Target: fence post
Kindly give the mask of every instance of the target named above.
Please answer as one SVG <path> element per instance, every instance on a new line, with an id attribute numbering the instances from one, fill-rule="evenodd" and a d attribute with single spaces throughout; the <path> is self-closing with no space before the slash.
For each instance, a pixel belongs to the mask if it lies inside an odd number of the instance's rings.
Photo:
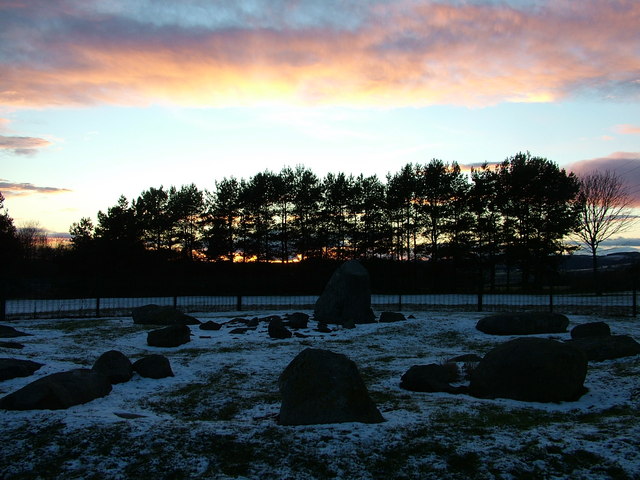
<path id="1" fill-rule="evenodd" d="M 236 309 L 237 311 L 241 311 L 242 309 L 242 296 L 240 295 L 237 296 Z"/>
<path id="2" fill-rule="evenodd" d="M 177 309 L 177 296 L 174 295 L 173 298 L 173 307 L 176 311 Z"/>
<path id="3" fill-rule="evenodd" d="M 100 317 L 100 296 L 96 297 L 95 318 L 96 317 Z"/>
<path id="4" fill-rule="evenodd" d="M 637 288 L 634 286 L 632 294 L 632 316 L 637 316 Z"/>
<path id="5" fill-rule="evenodd" d="M 0 297 L 0 321 L 4 322 L 6 319 L 6 300 L 4 297 Z"/>
<path id="6" fill-rule="evenodd" d="M 553 282 L 551 282 L 549 292 L 549 309 L 550 313 L 553 313 L 554 307 L 554 295 Z"/>
<path id="7" fill-rule="evenodd" d="M 478 312 L 482 312 L 483 310 L 483 293 L 481 289 L 478 293 L 477 298 L 477 310 Z"/>
<path id="8" fill-rule="evenodd" d="M 398 296 L 398 310 L 399 312 L 402 311 L 402 296 L 400 293 Z"/>

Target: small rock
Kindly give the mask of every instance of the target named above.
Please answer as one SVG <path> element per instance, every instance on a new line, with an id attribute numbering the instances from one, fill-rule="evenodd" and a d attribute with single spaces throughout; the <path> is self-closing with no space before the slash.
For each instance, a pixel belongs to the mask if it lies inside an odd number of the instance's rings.
<path id="1" fill-rule="evenodd" d="M 272 319 L 269 323 L 268 328 L 268 334 L 271 338 L 280 339 L 286 339 L 292 337 L 292 333 L 285 327 L 281 318 L 277 317 Z"/>
<path id="2" fill-rule="evenodd" d="M 611 331 L 609 325 L 604 322 L 588 322 L 590 323 L 581 324 L 574 327 L 571 331 L 571 338 L 574 339 L 587 337 L 602 336 L 607 336 L 611 335 Z"/>
<path id="3" fill-rule="evenodd" d="M 27 360 L 8 358 L 0 358 L 0 381 L 7 380 L 19 377 L 24 377 L 32 375 L 36 371 L 41 368 L 43 364 Z"/>
<path id="4" fill-rule="evenodd" d="M 17 330 L 13 327 L 2 325 L 0 325 L 0 338 L 11 338 L 23 336 L 31 336 L 31 334 L 25 333 Z"/>
<path id="5" fill-rule="evenodd" d="M 188 326 L 180 324 L 175 324 L 164 328 L 148 332 L 147 339 L 148 346 L 165 347 L 175 347 L 190 342 L 190 330 Z"/>
<path id="6" fill-rule="evenodd" d="M 109 380 L 111 384 L 123 383 L 129 381 L 133 375 L 133 368 L 129 359 L 122 353 L 116 350 L 112 350 L 102 354 L 93 365 L 92 370 L 99 372 L 106 376 Z"/>
<path id="7" fill-rule="evenodd" d="M 175 376 L 171 368 L 169 360 L 163 355 L 155 354 L 143 357 L 133 363 L 133 368 L 141 377 L 156 379 Z"/>
<path id="8" fill-rule="evenodd" d="M 386 311 L 388 312 L 382 312 L 380 315 L 379 322 L 382 323 L 390 323 L 395 322 L 402 321 L 406 320 L 405 316 L 401 313 L 393 312 Z"/>
<path id="9" fill-rule="evenodd" d="M 221 329 L 222 325 L 218 323 L 211 320 L 208 321 L 203 323 L 199 325 L 199 329 L 204 330 L 212 331 L 216 331 Z"/>

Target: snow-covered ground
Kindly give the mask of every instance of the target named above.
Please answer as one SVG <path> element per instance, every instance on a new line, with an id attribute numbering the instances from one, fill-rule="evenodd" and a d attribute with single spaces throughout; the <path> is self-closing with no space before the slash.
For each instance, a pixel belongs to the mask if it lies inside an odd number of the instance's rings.
<path id="1" fill-rule="evenodd" d="M 482 313 L 421 312 L 413 312 L 414 318 L 401 323 L 360 325 L 352 330 L 337 328 L 330 334 L 316 332 L 313 320 L 302 336 L 284 340 L 269 339 L 265 322 L 243 334 L 230 334 L 231 329 L 243 325 L 228 323 L 219 331 L 204 331 L 192 326 L 192 341 L 178 348 L 158 348 L 146 346 L 146 327 L 133 324 L 131 318 L 23 320 L 7 323 L 34 336 L 15 338 L 26 346 L 21 350 L 0 349 L 0 356 L 34 360 L 46 364 L 32 376 L 0 382 L 0 395 L 5 395 L 44 375 L 79 367 L 90 367 L 101 353 L 115 348 L 134 360 L 148 353 L 162 353 L 169 358 L 176 377 L 154 380 L 135 375 L 130 382 L 114 385 L 109 396 L 62 411 L 0 411 L 0 428 L 3 440 L 0 452 L 0 478 L 254 478 L 267 479 L 514 478 L 640 478 L 640 356 L 589 364 L 586 382 L 589 392 L 576 402 L 553 404 L 528 403 L 503 399 L 483 400 L 464 395 L 416 393 L 399 389 L 400 378 L 412 365 L 444 362 L 451 357 L 467 353 L 485 354 L 492 346 L 512 338 L 485 335 L 474 328 Z M 343 353 L 355 361 L 386 422 L 372 425 L 354 423 L 297 427 L 280 427 L 275 420 L 280 408 L 277 377 L 294 357 L 307 346 Z M 636 318 L 606 318 L 614 334 L 629 334 L 640 341 L 640 323 Z M 253 318 L 286 312 L 195 313 L 201 321 L 230 322 L 234 317 Z M 598 319 L 591 316 L 570 316 L 571 326 Z M 568 340 L 569 333 L 543 336 Z"/>

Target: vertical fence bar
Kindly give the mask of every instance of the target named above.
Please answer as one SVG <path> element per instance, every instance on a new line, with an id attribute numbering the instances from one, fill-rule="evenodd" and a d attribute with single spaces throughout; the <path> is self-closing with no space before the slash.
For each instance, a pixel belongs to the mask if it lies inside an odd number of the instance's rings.
<path id="1" fill-rule="evenodd" d="M 398 296 L 398 311 L 401 312 L 402 310 L 402 296 L 400 293 Z"/>
<path id="2" fill-rule="evenodd" d="M 637 288 L 634 286 L 632 294 L 632 316 L 637 316 Z"/>
<path id="3" fill-rule="evenodd" d="M 95 318 L 100 317 L 100 306 L 101 308 L 100 301 L 100 296 L 96 297 L 95 308 Z"/>
<path id="4" fill-rule="evenodd" d="M 236 305 L 236 309 L 237 311 L 241 311 L 242 309 L 242 296 L 240 295 L 237 296 Z"/>
<path id="5" fill-rule="evenodd" d="M 0 297 L 0 321 L 4 322 L 6 319 L 6 300 L 3 296 L 1 299 Z"/>
<path id="6" fill-rule="evenodd" d="M 478 293 L 477 298 L 477 310 L 478 312 L 482 312 L 483 310 L 483 293 L 481 289 Z"/>
<path id="7" fill-rule="evenodd" d="M 177 309 L 177 298 L 178 298 L 177 296 L 173 296 L 173 308 L 176 309 Z"/>

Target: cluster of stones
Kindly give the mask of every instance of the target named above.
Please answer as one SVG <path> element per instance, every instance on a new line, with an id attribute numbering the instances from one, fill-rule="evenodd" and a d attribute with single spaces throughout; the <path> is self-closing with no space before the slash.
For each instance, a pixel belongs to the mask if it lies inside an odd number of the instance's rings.
<path id="1" fill-rule="evenodd" d="M 584 385 L 588 362 L 640 354 L 640 345 L 628 336 L 614 336 L 603 321 L 576 326 L 571 332 L 572 339 L 564 342 L 536 337 L 515 338 L 496 346 L 483 357 L 472 354 L 455 357 L 442 364 L 414 365 L 402 376 L 400 386 L 409 391 L 463 393 L 482 398 L 509 398 L 524 401 L 549 402 L 574 401 L 586 392 Z M 278 422 L 283 425 L 305 425 L 350 422 L 376 423 L 385 421 L 369 395 L 355 363 L 343 355 L 326 350 L 307 348 L 295 357 L 279 377 L 278 384 L 282 399 Z M 142 376 L 157 378 L 173 375 L 168 360 L 162 355 L 151 355 L 132 363 L 121 352 L 109 351 L 102 355 L 91 369 L 78 369 L 46 376 L 0 400 L 0 409 L 63 408 L 106 395 L 114 384 L 130 380 L 135 370 Z M 209 321 L 204 323 L 171 307 L 148 305 L 133 310 L 133 323 L 165 327 L 147 332 L 147 345 L 157 347 L 175 347 L 191 341 L 190 325 L 198 325 L 202 332 L 221 330 L 224 325 L 234 335 L 257 329 L 260 324 L 266 324 L 269 337 L 278 340 L 306 336 L 297 330 L 308 328 L 309 316 L 303 313 L 249 319 L 235 318 L 225 324 Z M 347 262 L 335 271 L 315 305 L 314 318 L 318 323 L 317 332 L 333 332 L 327 325 L 332 324 L 354 329 L 356 324 L 376 322 L 370 301 L 371 296 L 368 272 L 358 261 Z M 564 315 L 549 313 L 515 313 L 486 316 L 475 327 L 486 334 L 518 336 L 565 333 L 570 321 Z M 43 365 L 34 362 L 21 361 L 5 366 L 15 376 L 29 376 Z M 405 320 L 404 314 L 383 311 L 378 322 L 395 322 Z M 452 385 L 462 380 L 469 384 Z"/>
<path id="2" fill-rule="evenodd" d="M 546 338 L 530 337 L 516 338 L 496 346 L 482 358 L 469 355 L 451 359 L 443 364 L 415 365 L 401 378 L 401 387 L 412 391 L 431 392 L 465 393 L 482 398 L 507 398 L 524 401 L 547 402 L 575 401 L 588 391 L 584 386 L 589 361 L 599 361 L 640 354 L 640 344 L 629 336 L 611 335 L 609 326 L 602 321 L 575 326 L 571 331 L 572 340 L 562 341 Z M 565 315 L 539 312 L 489 315 L 478 321 L 476 328 L 486 334 L 519 336 L 566 333 L 569 321 Z M 468 381 L 468 385 L 456 386 L 450 385 L 461 380 Z M 465 364 L 465 375 L 460 374 L 459 363 Z"/>
<path id="3" fill-rule="evenodd" d="M 158 379 L 174 375 L 168 359 L 161 355 L 149 355 L 136 360 L 133 364 L 122 352 L 111 350 L 101 355 L 96 361 L 91 369 L 77 369 L 51 374 L 38 379 L 0 399 L 0 408 L 8 410 L 57 409 L 66 409 L 72 406 L 86 403 L 97 398 L 104 397 L 112 391 L 112 385 L 129 381 L 136 371 L 142 377 Z M 7 377 L 4 363 L 0 360 L 0 368 L 5 375 L 3 379 L 28 376 L 44 365 L 34 362 L 13 360 L 15 375 Z M 16 369 L 15 362 L 19 362 L 20 368 Z"/>

